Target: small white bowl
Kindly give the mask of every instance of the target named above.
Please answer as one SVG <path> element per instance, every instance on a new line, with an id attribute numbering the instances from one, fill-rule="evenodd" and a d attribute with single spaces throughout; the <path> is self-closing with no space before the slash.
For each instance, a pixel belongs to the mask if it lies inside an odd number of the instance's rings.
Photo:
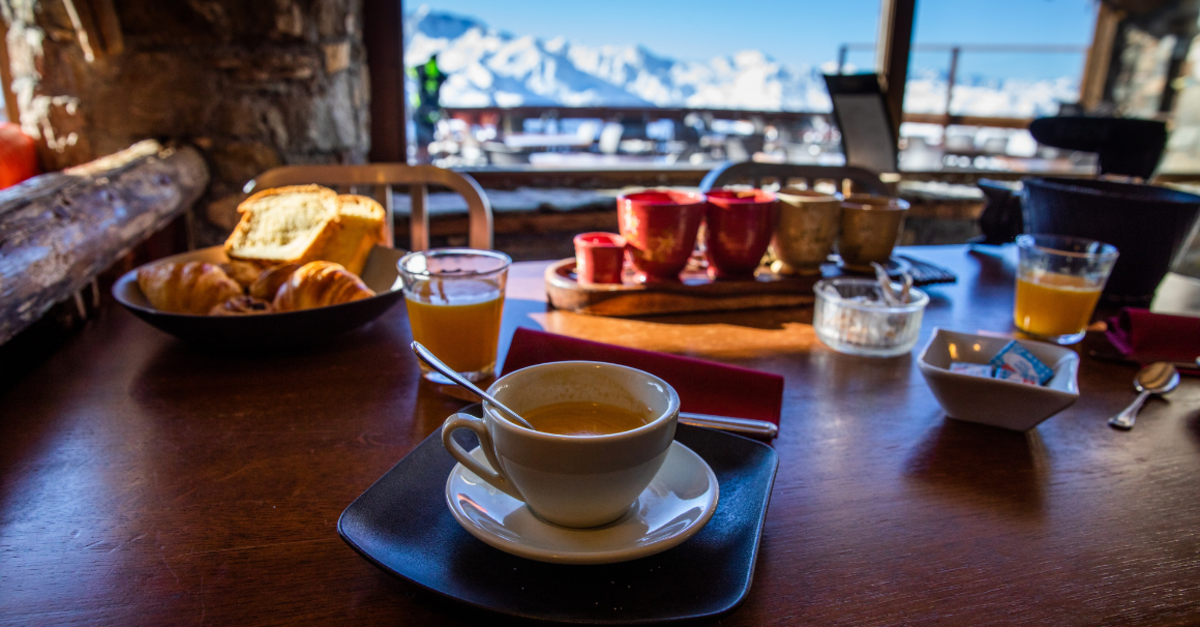
<path id="1" fill-rule="evenodd" d="M 1019 431 L 1026 431 L 1074 403 L 1079 397 L 1077 375 L 1080 359 L 1073 350 L 1048 343 L 1019 339 L 1017 343 L 1053 369 L 1054 375 L 1044 386 L 1036 386 L 1017 382 L 979 377 L 948 371 L 952 362 L 985 364 L 1014 338 L 976 335 L 935 328 L 933 335 L 920 355 L 918 365 L 929 387 L 947 415 L 953 418 Z"/>

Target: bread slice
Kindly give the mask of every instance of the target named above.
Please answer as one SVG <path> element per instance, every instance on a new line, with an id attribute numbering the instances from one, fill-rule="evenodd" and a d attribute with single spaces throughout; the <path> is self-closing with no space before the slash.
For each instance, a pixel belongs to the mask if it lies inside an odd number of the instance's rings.
<path id="1" fill-rule="evenodd" d="M 225 243 L 226 254 L 231 258 L 271 265 L 290 263 L 302 264 L 320 258 L 322 248 L 339 230 L 338 196 L 333 190 L 315 185 L 277 187 L 256 193 L 239 205 L 241 220 Z"/>
<path id="2" fill-rule="evenodd" d="M 361 275 L 368 256 L 373 247 L 384 242 L 385 222 L 385 212 L 382 206 L 370 197 L 355 195 L 339 195 L 337 203 L 340 227 L 333 236 L 326 241 L 316 258 L 340 264 L 347 270 L 356 275 Z"/>

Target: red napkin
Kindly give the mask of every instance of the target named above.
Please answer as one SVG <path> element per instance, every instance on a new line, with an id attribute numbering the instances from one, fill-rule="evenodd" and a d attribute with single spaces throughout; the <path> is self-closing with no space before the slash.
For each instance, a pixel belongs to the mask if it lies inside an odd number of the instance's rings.
<path id="1" fill-rule="evenodd" d="M 784 379 L 778 375 L 697 359 L 617 346 L 521 328 L 515 331 L 502 371 L 502 375 L 527 366 L 543 363 L 576 360 L 601 361 L 634 367 L 658 376 L 675 388 L 681 399 L 681 411 L 770 421 L 778 426 L 780 419 Z"/>
<path id="2" fill-rule="evenodd" d="M 1145 363 L 1160 361 L 1174 362 L 1178 364 L 1195 364 L 1196 357 L 1200 355 L 1200 318 L 1153 313 L 1146 309 L 1123 308 L 1117 316 L 1108 321 L 1107 337 L 1110 343 L 1128 358 Z"/>

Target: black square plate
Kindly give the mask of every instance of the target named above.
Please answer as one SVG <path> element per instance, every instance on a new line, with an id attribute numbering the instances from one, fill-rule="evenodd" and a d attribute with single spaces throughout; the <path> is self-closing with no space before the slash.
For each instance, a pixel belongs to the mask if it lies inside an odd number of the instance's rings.
<path id="1" fill-rule="evenodd" d="M 744 599 L 750 589 L 759 542 L 778 463 L 774 449 L 753 440 L 708 429 L 679 425 L 676 439 L 701 456 L 715 472 L 721 489 L 717 510 L 704 529 L 679 546 L 643 559 L 608 565 L 566 565 L 537 562 L 504 553 L 474 538 L 454 520 L 445 501 L 445 482 L 456 462 L 442 447 L 440 431 L 435 432 L 348 506 L 339 519 L 338 533 L 353 548 L 378 567 L 432 591 L 476 607 L 523 618 L 576 623 L 619 624 L 657 622 L 710 617 L 730 611 Z M 468 451 L 470 435 L 459 430 Z M 478 404 L 465 410 L 478 416 Z"/>

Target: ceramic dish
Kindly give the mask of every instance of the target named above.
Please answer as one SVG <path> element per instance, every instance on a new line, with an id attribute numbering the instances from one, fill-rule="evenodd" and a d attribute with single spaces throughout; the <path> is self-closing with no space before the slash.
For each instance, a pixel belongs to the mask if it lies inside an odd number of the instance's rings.
<path id="1" fill-rule="evenodd" d="M 753 440 L 708 429 L 679 424 L 675 438 L 707 463 L 720 486 L 721 497 L 711 518 L 696 534 L 672 549 L 629 562 L 599 565 L 571 565 L 532 561 L 496 549 L 472 536 L 455 520 L 446 504 L 446 479 L 457 464 L 443 446 L 438 429 L 347 507 L 337 523 L 341 538 L 377 567 L 432 592 L 484 610 L 529 619 L 589 624 L 651 623 L 717 617 L 735 608 L 749 592 L 778 459 L 774 449 Z M 469 434 L 459 430 L 454 437 L 469 448 L 475 443 Z M 397 588 L 396 594 L 412 594 L 414 588 Z M 478 404 L 461 410 L 478 415 Z"/>
<path id="2" fill-rule="evenodd" d="M 547 523 L 532 514 L 524 504 L 485 483 L 460 464 L 455 466 L 446 483 L 446 499 L 452 515 L 473 536 L 494 547 L 511 554 L 539 561 L 568 564 L 603 564 L 623 562 L 655 554 L 679 545 L 704 527 L 716 509 L 719 493 L 717 480 L 711 468 L 697 454 L 678 442 L 673 442 L 662 467 L 627 515 L 615 522 L 598 528 L 570 529 Z M 483 466 L 491 468 L 480 448 L 470 453 Z"/>
<path id="3" fill-rule="evenodd" d="M 1080 360 L 1078 354 L 1068 348 L 1031 340 L 1017 340 L 1019 344 L 1054 370 L 1054 375 L 1045 385 L 1039 386 L 949 372 L 951 362 L 985 364 L 1014 338 L 968 334 L 937 328 L 917 361 L 919 368 L 938 402 L 949 417 L 1025 432 L 1074 403 L 1078 398 L 1077 374 Z"/>
<path id="4" fill-rule="evenodd" d="M 377 293 L 374 297 L 333 306 L 299 311 L 241 316 L 205 316 L 166 312 L 153 309 L 137 284 L 136 269 L 122 275 L 114 284 L 112 290 L 114 298 L 127 309 L 156 328 L 185 340 L 246 348 L 289 345 L 326 339 L 361 326 L 377 318 L 403 298 L 396 265 L 404 251 L 378 246 L 371 251 L 362 275 L 364 282 Z M 164 258 L 155 262 L 178 262 L 201 261 L 220 263 L 229 261 L 222 246 L 214 246 Z"/>

